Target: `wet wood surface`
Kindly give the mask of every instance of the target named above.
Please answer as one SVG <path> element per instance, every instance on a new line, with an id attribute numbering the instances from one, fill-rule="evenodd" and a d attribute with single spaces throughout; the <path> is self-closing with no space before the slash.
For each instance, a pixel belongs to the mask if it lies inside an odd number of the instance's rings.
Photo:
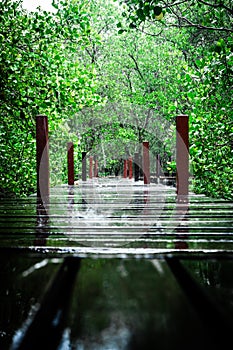
<path id="1" fill-rule="evenodd" d="M 226 348 L 230 342 L 233 329 L 233 221 L 232 215 L 233 203 L 222 199 L 214 199 L 190 193 L 188 197 L 177 196 L 175 187 L 152 183 L 148 185 L 128 179 L 117 178 L 101 179 L 94 178 L 73 186 L 59 186 L 51 189 L 49 200 L 39 201 L 36 196 L 19 199 L 0 199 L 0 350 L 44 349 L 53 350 L 80 349 L 91 350 L 184 349 L 215 349 Z"/>
<path id="2" fill-rule="evenodd" d="M 226 254 L 231 255 L 233 250 L 233 203 L 225 200 L 208 198 L 202 195 L 197 195 L 190 193 L 188 197 L 177 196 L 174 187 L 157 184 L 146 185 L 126 179 L 100 179 L 96 178 L 73 186 L 62 186 L 51 189 L 50 199 L 39 204 L 35 196 L 19 200 L 7 199 L 0 201 L 0 244 L 1 248 L 28 249 L 36 252 L 74 254 L 105 254 L 155 255 L 172 253 L 176 255 L 193 254 Z"/>

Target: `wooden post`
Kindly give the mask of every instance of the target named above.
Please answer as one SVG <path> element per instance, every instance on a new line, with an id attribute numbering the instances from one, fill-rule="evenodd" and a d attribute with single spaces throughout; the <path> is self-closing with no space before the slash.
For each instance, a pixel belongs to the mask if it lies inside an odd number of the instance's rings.
<path id="1" fill-rule="evenodd" d="M 143 168 L 144 180 L 144 184 L 150 184 L 150 166 L 149 149 L 149 143 L 150 142 L 147 141 L 143 142 Z"/>
<path id="2" fill-rule="evenodd" d="M 43 115 L 36 115 L 36 147 L 37 169 L 37 197 L 43 199 L 43 202 L 47 200 L 49 196 L 49 154 L 48 131 L 48 120 L 47 116 Z"/>
<path id="3" fill-rule="evenodd" d="M 124 160 L 124 166 L 123 177 L 126 178 L 127 178 L 127 177 L 128 163 L 127 165 L 128 162 L 125 158 Z"/>
<path id="4" fill-rule="evenodd" d="M 90 156 L 89 161 L 89 178 L 92 179 L 93 175 L 93 156 Z"/>
<path id="5" fill-rule="evenodd" d="M 82 181 L 86 181 L 87 176 L 86 165 L 86 152 L 82 152 Z"/>
<path id="6" fill-rule="evenodd" d="M 132 179 L 133 177 L 133 162 L 132 157 L 129 157 L 128 161 L 129 169 L 129 179 Z"/>
<path id="7" fill-rule="evenodd" d="M 139 181 L 139 153 L 135 153 L 134 158 L 134 177 L 135 181 Z"/>
<path id="8" fill-rule="evenodd" d="M 72 142 L 68 142 L 67 145 L 67 153 L 68 171 L 68 185 L 74 185 L 74 146 Z"/>
<path id="9" fill-rule="evenodd" d="M 177 190 L 177 195 L 187 196 L 189 189 L 189 126 L 188 124 L 189 120 L 187 115 L 180 115 L 176 117 L 176 166 L 177 170 L 176 174 Z"/>
<path id="10" fill-rule="evenodd" d="M 98 162 L 96 154 L 94 157 L 94 177 L 98 177 Z"/>

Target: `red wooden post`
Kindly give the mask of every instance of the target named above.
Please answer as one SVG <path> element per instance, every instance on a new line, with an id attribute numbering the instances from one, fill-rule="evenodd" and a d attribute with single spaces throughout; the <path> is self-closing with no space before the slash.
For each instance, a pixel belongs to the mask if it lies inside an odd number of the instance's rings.
<path id="1" fill-rule="evenodd" d="M 127 177 L 128 163 L 127 165 L 128 162 L 125 158 L 124 160 L 124 166 L 123 177 L 126 178 L 127 178 Z"/>
<path id="2" fill-rule="evenodd" d="M 43 115 L 36 115 L 36 148 L 37 170 L 37 197 L 43 199 L 44 202 L 49 196 L 49 154 L 48 131 L 48 120 L 47 116 Z"/>
<path id="3" fill-rule="evenodd" d="M 94 159 L 94 177 L 98 177 L 98 163 L 97 156 L 95 156 Z"/>
<path id="4" fill-rule="evenodd" d="M 150 184 L 150 165 L 149 148 L 149 143 L 150 142 L 147 141 L 143 142 L 143 166 L 144 180 L 144 184 Z"/>
<path id="5" fill-rule="evenodd" d="M 176 166 L 177 170 L 176 174 L 177 188 L 177 195 L 187 196 L 189 189 L 189 124 L 188 126 L 189 120 L 187 115 L 180 115 L 176 117 Z"/>
<path id="6" fill-rule="evenodd" d="M 93 175 L 93 156 L 90 156 L 89 161 L 89 178 L 92 179 Z"/>
<path id="7" fill-rule="evenodd" d="M 132 157 L 129 157 L 128 161 L 129 169 L 129 179 L 132 179 L 133 177 L 133 162 Z"/>
<path id="8" fill-rule="evenodd" d="M 67 153 L 68 171 L 68 185 L 74 185 L 74 147 L 73 142 L 68 142 L 67 145 Z"/>
<path id="9" fill-rule="evenodd" d="M 86 181 L 87 176 L 86 165 L 86 152 L 82 152 L 82 181 Z"/>

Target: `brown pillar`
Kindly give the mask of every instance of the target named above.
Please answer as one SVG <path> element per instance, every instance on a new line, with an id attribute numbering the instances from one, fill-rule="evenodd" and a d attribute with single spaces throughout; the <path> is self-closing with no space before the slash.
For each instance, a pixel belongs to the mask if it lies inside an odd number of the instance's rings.
<path id="1" fill-rule="evenodd" d="M 147 141 L 143 142 L 143 168 L 144 180 L 144 184 L 150 184 L 150 166 L 149 149 L 149 143 L 150 142 Z"/>
<path id="2" fill-rule="evenodd" d="M 93 175 L 93 156 L 90 156 L 89 161 L 89 178 L 92 179 Z"/>
<path id="3" fill-rule="evenodd" d="M 129 169 L 129 179 L 132 179 L 133 177 L 133 162 L 132 157 L 129 157 L 128 161 Z"/>
<path id="4" fill-rule="evenodd" d="M 97 156 L 95 156 L 94 159 L 94 177 L 98 177 L 98 163 Z"/>
<path id="5" fill-rule="evenodd" d="M 74 147 L 72 142 L 68 142 L 67 145 L 67 153 L 68 171 L 68 185 L 74 185 Z"/>
<path id="6" fill-rule="evenodd" d="M 189 188 L 189 127 L 188 123 L 189 121 L 187 115 L 180 115 L 176 117 L 176 163 L 177 173 L 176 177 L 177 187 L 177 195 L 184 195 L 184 196 L 188 195 Z"/>
<path id="7" fill-rule="evenodd" d="M 37 197 L 43 199 L 43 201 L 47 199 L 49 195 L 49 154 L 48 131 L 48 120 L 47 116 L 43 115 L 36 115 L 36 147 L 37 169 Z"/>
<path id="8" fill-rule="evenodd" d="M 86 165 L 86 152 L 82 152 L 82 181 L 86 181 L 87 176 Z"/>

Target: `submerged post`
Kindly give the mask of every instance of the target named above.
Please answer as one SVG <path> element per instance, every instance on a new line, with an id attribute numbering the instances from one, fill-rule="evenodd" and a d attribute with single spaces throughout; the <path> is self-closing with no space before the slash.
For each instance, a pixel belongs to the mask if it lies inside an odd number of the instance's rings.
<path id="1" fill-rule="evenodd" d="M 189 189 L 189 127 L 188 122 L 189 124 L 189 119 L 187 115 L 180 115 L 176 117 L 176 166 L 177 170 L 176 173 L 177 191 L 177 195 L 187 196 Z"/>
<path id="2" fill-rule="evenodd" d="M 49 154 L 48 131 L 48 120 L 47 116 L 43 115 L 36 115 L 36 148 L 37 170 L 37 197 L 45 201 L 49 196 Z"/>
<path id="3" fill-rule="evenodd" d="M 73 142 L 68 142 L 67 145 L 67 153 L 68 171 L 68 185 L 74 185 L 74 147 Z"/>
<path id="4" fill-rule="evenodd" d="M 149 148 L 149 143 L 148 141 L 144 141 L 143 144 L 143 168 L 144 180 L 144 184 L 150 184 L 150 165 Z"/>
<path id="5" fill-rule="evenodd" d="M 82 181 L 86 181 L 87 176 L 86 167 L 86 152 L 82 152 Z"/>

